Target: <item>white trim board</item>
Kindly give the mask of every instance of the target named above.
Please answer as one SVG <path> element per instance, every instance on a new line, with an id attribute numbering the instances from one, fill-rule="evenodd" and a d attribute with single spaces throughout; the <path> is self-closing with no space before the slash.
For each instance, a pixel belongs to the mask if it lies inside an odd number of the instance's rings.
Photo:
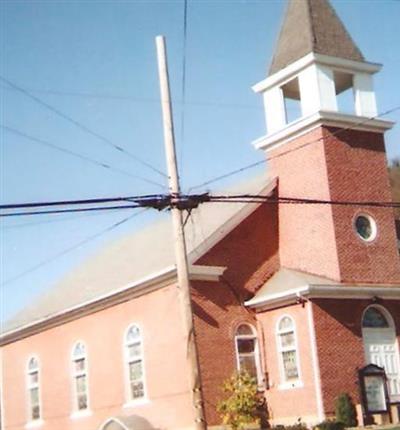
<path id="1" fill-rule="evenodd" d="M 306 285 L 279 293 L 266 295 L 261 297 L 255 297 L 245 302 L 246 306 L 257 309 L 258 311 L 265 310 L 297 302 L 303 298 L 308 298 L 351 299 L 372 299 L 376 297 L 383 299 L 400 300 L 400 283 L 397 287 L 389 286 L 369 286 L 339 285 L 323 285 L 312 284 Z"/>
<path id="2" fill-rule="evenodd" d="M 257 149 L 268 151 L 274 150 L 287 143 L 298 138 L 320 126 L 333 127 L 355 130 L 381 133 L 392 128 L 395 123 L 391 121 L 384 120 L 377 118 L 370 118 L 330 111 L 320 111 L 310 115 L 299 119 L 289 124 L 282 129 L 272 134 L 264 135 L 251 143 Z"/>
<path id="3" fill-rule="evenodd" d="M 120 288 L 92 299 L 34 321 L 4 333 L 0 337 L 0 346 L 26 337 L 44 330 L 81 317 L 108 307 L 119 304 L 136 297 L 143 295 L 172 284 L 176 279 L 176 266 L 170 266 L 161 271 L 148 276 L 134 283 L 126 285 Z M 191 265 L 189 269 L 189 276 L 191 280 L 217 281 L 226 268 L 217 266 L 207 266 Z"/>

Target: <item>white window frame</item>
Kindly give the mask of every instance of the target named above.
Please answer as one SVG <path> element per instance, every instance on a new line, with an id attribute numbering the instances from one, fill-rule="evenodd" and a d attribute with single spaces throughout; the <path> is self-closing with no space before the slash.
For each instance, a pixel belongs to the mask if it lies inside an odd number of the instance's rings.
<path id="1" fill-rule="evenodd" d="M 89 384 L 88 357 L 86 344 L 82 341 L 78 341 L 74 343 L 71 352 L 71 356 L 72 396 L 73 411 L 71 417 L 76 418 L 87 415 L 91 414 L 90 409 Z M 77 386 L 77 382 L 78 378 L 84 376 L 85 376 L 86 390 L 85 389 L 86 402 L 87 406 L 83 409 L 79 409 L 79 402 Z M 79 371 L 76 370 L 76 362 L 80 360 L 84 360 L 84 366 L 83 370 Z M 84 348 L 84 352 L 81 354 L 76 354 L 76 350 L 80 344 Z"/>
<path id="2" fill-rule="evenodd" d="M 125 392 L 126 402 L 123 407 L 137 406 L 135 405 L 146 403 L 148 402 L 146 382 L 146 377 L 144 357 L 144 351 L 143 332 L 141 327 L 138 323 L 134 323 L 129 325 L 124 334 L 123 343 L 123 352 L 125 373 Z M 136 361 L 140 361 L 142 369 L 142 376 L 141 381 L 143 385 L 143 396 L 138 398 L 132 398 L 129 364 Z M 139 333 L 138 340 L 133 342 L 128 342 L 128 332 L 133 328 L 137 328 Z M 133 357 L 129 357 L 129 346 L 139 343 L 140 345 L 140 354 L 136 355 Z"/>
<path id="3" fill-rule="evenodd" d="M 239 372 L 241 371 L 240 364 L 240 355 L 244 355 L 239 353 L 238 341 L 242 339 L 254 339 L 254 345 L 255 343 L 254 352 L 254 358 L 257 376 L 257 384 L 260 389 L 264 387 L 264 381 L 260 357 L 259 343 L 257 333 L 254 327 L 246 322 L 238 324 L 235 330 L 234 344 L 235 344 L 236 367 Z M 247 335 L 243 334 L 238 334 L 238 331 L 241 326 L 245 326 L 249 327 L 252 333 Z"/>
<path id="4" fill-rule="evenodd" d="M 281 382 L 278 387 L 280 389 L 288 389 L 304 387 L 303 386 L 301 375 L 300 359 L 299 354 L 298 340 L 295 320 L 291 315 L 285 314 L 280 317 L 277 322 L 275 331 L 276 335 L 276 341 L 278 357 L 280 378 Z M 294 351 L 295 353 L 295 358 L 298 377 L 295 379 L 288 380 L 286 376 L 284 363 L 283 358 L 283 352 Z M 282 347 L 281 342 L 281 335 L 282 335 L 293 332 L 294 340 L 294 347 Z M 289 318 L 292 323 L 291 329 L 280 329 L 280 324 L 284 318 Z"/>
<path id="5" fill-rule="evenodd" d="M 42 414 L 42 410 L 41 391 L 40 386 L 41 386 L 40 363 L 38 357 L 35 355 L 33 355 L 28 358 L 26 369 L 26 378 L 27 400 L 27 414 L 28 418 L 26 427 L 32 427 L 41 425 L 43 423 Z M 33 408 L 34 406 L 32 402 L 32 390 L 34 390 L 37 389 L 38 404 L 37 405 L 39 409 L 39 416 L 36 418 L 33 417 Z M 32 383 L 31 378 L 34 373 L 37 373 L 37 382 Z M 36 363 L 36 367 L 32 369 L 30 364 L 34 359 Z"/>

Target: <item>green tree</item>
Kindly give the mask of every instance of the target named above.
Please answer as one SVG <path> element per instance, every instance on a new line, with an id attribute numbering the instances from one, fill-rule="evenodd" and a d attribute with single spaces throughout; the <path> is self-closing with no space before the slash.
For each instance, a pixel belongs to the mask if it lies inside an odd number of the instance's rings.
<path id="1" fill-rule="evenodd" d="M 336 421 L 343 423 L 347 427 L 354 427 L 357 425 L 356 412 L 355 407 L 350 397 L 347 393 L 341 393 L 336 400 L 335 405 L 335 409 Z"/>
<path id="2" fill-rule="evenodd" d="M 230 425 L 233 430 L 241 429 L 246 424 L 259 422 L 257 415 L 258 398 L 257 393 L 257 384 L 255 378 L 251 377 L 248 373 L 244 371 L 234 375 L 224 382 L 222 386 L 222 390 L 228 397 L 218 403 L 217 408 L 218 412 L 220 412 L 224 424 Z"/>

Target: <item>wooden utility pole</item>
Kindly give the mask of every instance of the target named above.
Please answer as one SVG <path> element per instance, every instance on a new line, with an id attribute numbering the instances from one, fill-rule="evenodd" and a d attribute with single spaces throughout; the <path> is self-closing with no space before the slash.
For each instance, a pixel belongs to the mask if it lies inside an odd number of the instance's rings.
<path id="1" fill-rule="evenodd" d="M 184 321 L 185 338 L 187 342 L 187 356 L 190 378 L 190 384 L 195 420 L 195 426 L 196 430 L 206 430 L 206 425 L 204 415 L 200 376 L 200 369 L 195 334 L 191 301 L 187 254 L 183 222 L 181 209 L 175 204 L 179 202 L 180 191 L 179 178 L 178 174 L 175 147 L 171 104 L 165 42 L 164 36 L 157 36 L 156 39 L 158 66 L 160 84 L 164 137 L 169 185 L 169 190 L 172 197 L 172 207 L 171 209 L 174 235 L 178 285 L 180 293 L 182 310 Z"/>

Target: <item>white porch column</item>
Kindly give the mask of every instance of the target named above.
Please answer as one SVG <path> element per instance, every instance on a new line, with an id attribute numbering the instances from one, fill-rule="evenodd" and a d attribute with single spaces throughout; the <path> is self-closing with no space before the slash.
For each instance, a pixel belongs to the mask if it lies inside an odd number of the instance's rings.
<path id="1" fill-rule="evenodd" d="M 353 78 L 354 91 L 355 99 L 355 109 L 356 115 L 368 117 L 374 117 L 378 114 L 377 110 L 376 99 L 373 87 L 373 75 L 366 73 L 356 73 Z"/>

